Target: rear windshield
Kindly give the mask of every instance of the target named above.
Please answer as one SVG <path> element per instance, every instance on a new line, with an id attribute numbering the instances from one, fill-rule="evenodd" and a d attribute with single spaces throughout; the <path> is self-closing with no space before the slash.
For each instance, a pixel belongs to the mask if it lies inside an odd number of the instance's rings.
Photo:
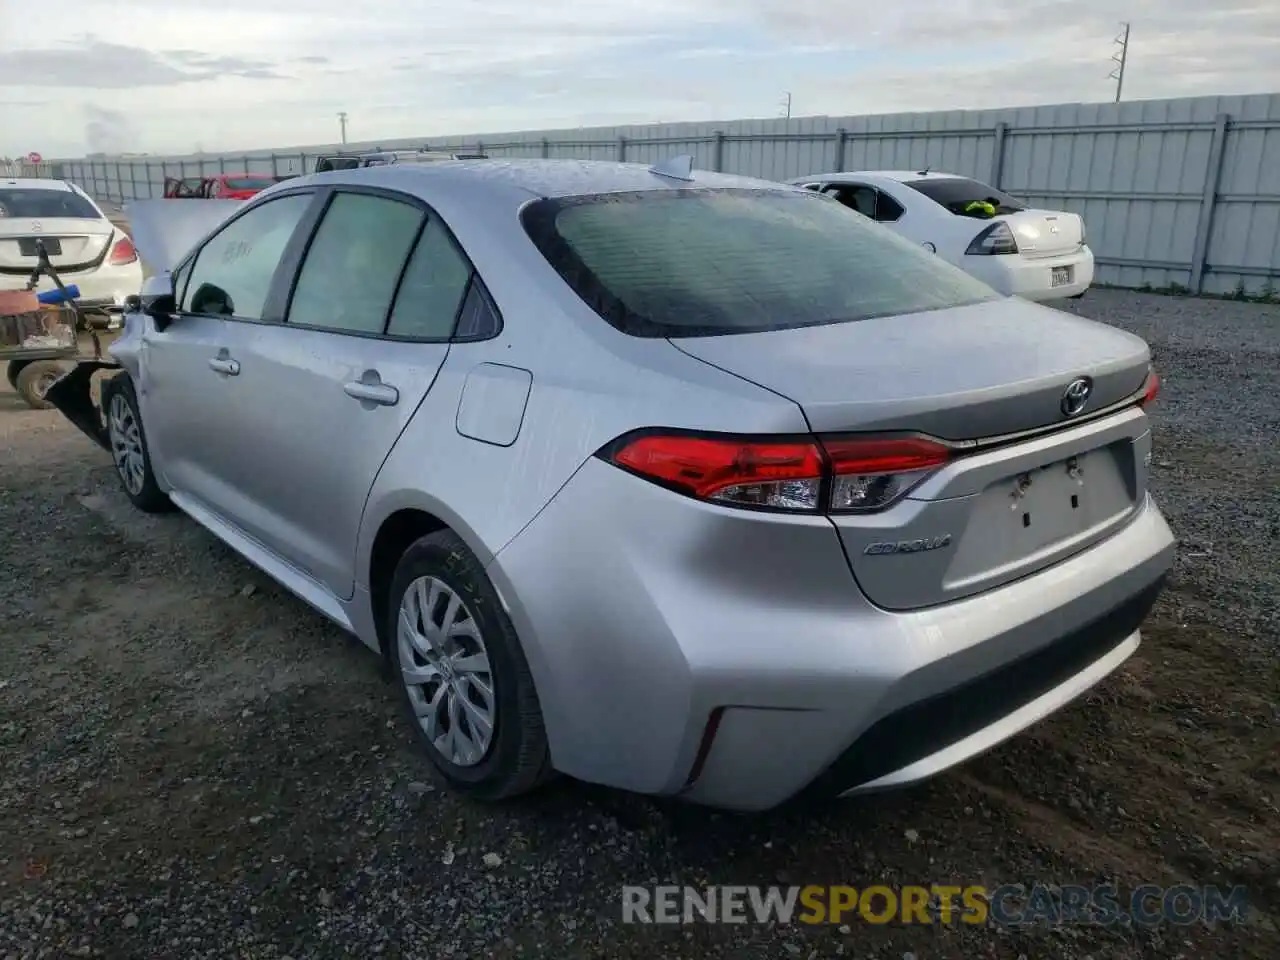
<path id="1" fill-rule="evenodd" d="M 224 181 L 227 187 L 234 190 L 265 189 L 276 182 L 274 179 L 266 177 L 256 178 L 243 178 L 229 177 Z"/>
<path id="2" fill-rule="evenodd" d="M 100 219 L 100 215 L 88 201 L 69 190 L 45 189 L 0 188 L 0 217 L 27 218 L 57 218 Z"/>
<path id="3" fill-rule="evenodd" d="M 938 178 L 907 181 L 906 185 L 928 197 L 946 208 L 955 215 L 986 217 L 994 215 L 1015 213 L 1027 209 L 1027 204 L 993 187 L 974 180 L 963 178 Z"/>
<path id="4" fill-rule="evenodd" d="M 827 197 L 799 191 L 755 190 L 672 190 L 536 201 L 523 212 L 524 225 L 535 244 L 577 294 L 609 323 L 630 335 L 654 337 L 692 337 L 795 328 L 959 306 L 995 298 L 996 293 L 964 272 Z"/>

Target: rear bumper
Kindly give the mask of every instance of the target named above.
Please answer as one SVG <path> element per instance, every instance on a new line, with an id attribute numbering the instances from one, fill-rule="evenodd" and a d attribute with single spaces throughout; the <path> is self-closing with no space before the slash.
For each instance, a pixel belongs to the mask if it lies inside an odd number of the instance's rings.
<path id="1" fill-rule="evenodd" d="M 96 270 L 59 274 L 64 286 L 76 285 L 81 293 L 78 301 L 82 307 L 98 309 L 122 307 L 126 297 L 139 293 L 144 278 L 140 262 L 136 261 L 130 264 L 113 266 L 105 262 Z M 28 277 L 4 273 L 0 278 L 0 289 L 24 289 Z M 38 283 L 37 292 L 53 291 L 57 286 L 46 276 Z"/>
<path id="2" fill-rule="evenodd" d="M 592 459 L 526 530 L 497 555 L 489 568 L 524 644 L 539 692 L 555 767 L 573 776 L 639 792 L 682 795 L 697 802 L 745 810 L 765 810 L 808 788 L 834 794 L 894 786 L 926 777 L 990 747 L 1072 699 L 1122 662 L 1138 644 L 1137 626 L 1153 602 L 1172 560 L 1174 537 L 1150 499 L 1123 530 L 1079 555 L 1016 582 L 967 599 L 908 613 L 889 612 L 869 604 L 852 578 L 834 529 L 823 517 L 782 518 L 698 504 Z"/>
<path id="3" fill-rule="evenodd" d="M 1054 257 L 1028 259 L 1018 256 L 981 257 L 977 256 L 965 256 L 961 265 L 969 272 L 1007 296 L 1018 296 L 1035 301 L 1055 300 L 1079 295 L 1087 291 L 1093 282 L 1095 267 L 1093 254 L 1087 245 L 1078 251 Z M 1072 281 L 1066 285 L 1053 286 L 1054 268 L 1070 268 Z"/>

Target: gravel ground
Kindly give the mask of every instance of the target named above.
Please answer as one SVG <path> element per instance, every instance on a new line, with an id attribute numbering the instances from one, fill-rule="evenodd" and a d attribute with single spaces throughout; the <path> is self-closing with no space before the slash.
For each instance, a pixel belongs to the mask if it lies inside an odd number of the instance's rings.
<path id="1" fill-rule="evenodd" d="M 1280 308 L 1099 290 L 1071 308 L 1149 337 L 1166 385 L 1157 408 L 1153 487 L 1183 543 L 1171 585 L 1147 624 L 1145 644 L 1126 666 L 1082 701 L 966 767 L 909 792 L 741 818 L 562 781 L 537 796 L 495 809 L 466 803 L 437 787 L 413 747 L 377 660 L 182 517 L 147 518 L 132 512 L 117 490 L 107 457 L 52 412 L 27 411 L 10 392 L 0 392 L 0 837 L 0 959 L 93 956 L 132 958 L 523 957 L 947 958 L 1280 957 L 1280 755 L 1277 656 L 1280 537 Z M 619 886 L 625 883 L 1120 883 L 1245 883 L 1252 903 L 1245 926 L 1138 929 L 853 926 L 811 928 L 701 925 L 685 929 L 621 925 Z"/>

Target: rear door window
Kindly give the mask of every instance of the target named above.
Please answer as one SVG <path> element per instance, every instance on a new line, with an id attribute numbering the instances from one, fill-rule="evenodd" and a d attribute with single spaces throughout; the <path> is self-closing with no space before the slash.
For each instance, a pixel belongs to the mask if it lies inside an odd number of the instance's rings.
<path id="1" fill-rule="evenodd" d="M 288 313 L 288 323 L 348 333 L 382 335 L 405 266 L 424 219 L 423 210 L 412 204 L 376 195 L 339 192 L 333 197 L 313 238 L 301 268 Z"/>
<path id="2" fill-rule="evenodd" d="M 986 217 L 992 215 L 989 210 L 994 207 L 994 214 L 1011 214 L 1027 209 L 1027 205 L 1016 198 L 984 183 L 972 179 L 947 177 L 906 181 L 905 185 L 930 198 L 956 215 Z"/>
<path id="3" fill-rule="evenodd" d="M 569 286 L 606 321 L 629 334 L 654 337 L 704 336 L 802 327 L 952 307 L 993 299 L 996 295 L 989 287 L 895 234 L 848 213 L 833 199 L 805 191 L 684 189 L 540 200 L 525 208 L 523 224 L 536 245 Z"/>

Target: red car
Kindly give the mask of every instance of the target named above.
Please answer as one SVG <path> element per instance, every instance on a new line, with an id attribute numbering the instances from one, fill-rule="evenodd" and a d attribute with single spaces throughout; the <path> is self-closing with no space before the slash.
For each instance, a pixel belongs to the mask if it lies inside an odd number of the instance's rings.
<path id="1" fill-rule="evenodd" d="M 251 198 L 259 192 L 275 184 L 276 179 L 270 175 L 243 173 L 226 173 L 206 178 L 201 196 L 212 199 L 227 199 L 242 200 Z"/>
<path id="2" fill-rule="evenodd" d="M 163 196 L 170 199 L 189 198 L 230 199 L 239 200 L 248 199 L 277 182 L 278 178 L 263 174 L 237 173 L 227 173 L 207 177 L 185 178 L 166 178 Z"/>

